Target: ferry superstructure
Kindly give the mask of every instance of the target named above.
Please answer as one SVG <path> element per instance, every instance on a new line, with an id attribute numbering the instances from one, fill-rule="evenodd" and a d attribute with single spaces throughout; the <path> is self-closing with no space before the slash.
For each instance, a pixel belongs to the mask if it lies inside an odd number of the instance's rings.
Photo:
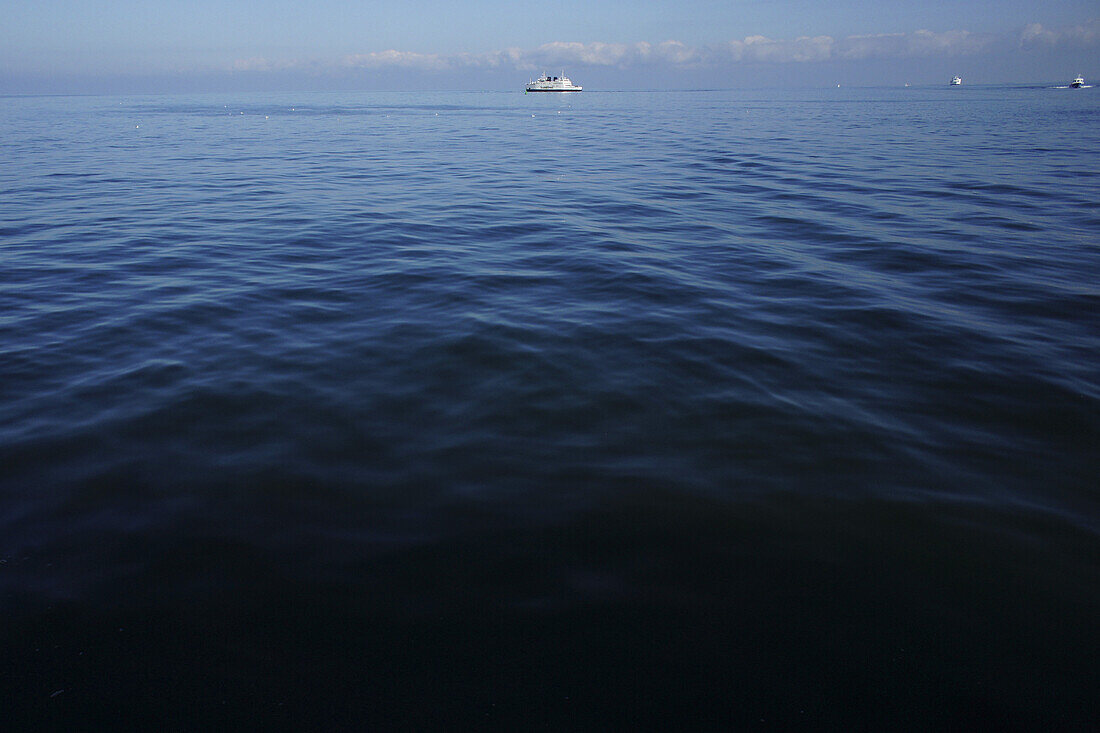
<path id="1" fill-rule="evenodd" d="M 582 87 L 578 85 L 574 85 L 569 78 L 563 74 L 559 76 L 549 76 L 544 73 L 537 80 L 528 82 L 525 88 L 525 92 L 578 92 L 582 91 Z"/>

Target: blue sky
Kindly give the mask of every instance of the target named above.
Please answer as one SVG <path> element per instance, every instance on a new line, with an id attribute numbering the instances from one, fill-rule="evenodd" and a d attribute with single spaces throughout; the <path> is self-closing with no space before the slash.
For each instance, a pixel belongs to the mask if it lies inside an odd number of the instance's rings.
<path id="1" fill-rule="evenodd" d="M 1094 1 L 1072 0 L 1042 4 L 1012 0 L 851 0 L 842 4 L 807 0 L 548 0 L 544 2 L 405 0 L 398 2 L 345 2 L 333 0 L 0 0 L 0 92 L 202 89 L 209 88 L 442 88 L 454 85 L 470 89 L 515 87 L 542 68 L 563 69 L 592 88 L 743 86 L 780 82 L 814 86 L 840 80 L 853 84 L 934 83 L 956 72 L 975 82 L 1047 81 L 1077 74 L 1100 75 L 1100 7 Z"/>

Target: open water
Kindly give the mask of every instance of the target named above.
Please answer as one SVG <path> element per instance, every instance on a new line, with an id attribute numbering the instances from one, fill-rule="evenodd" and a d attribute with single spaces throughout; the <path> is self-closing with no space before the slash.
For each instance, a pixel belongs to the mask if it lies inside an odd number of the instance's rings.
<path id="1" fill-rule="evenodd" d="M 405 93 L 3 98 L 0 126 L 0 712 L 17 729 L 492 729 L 1085 728 L 1097 724 L 1100 652 L 1100 93 L 1086 88 L 938 88 L 609 93 Z"/>

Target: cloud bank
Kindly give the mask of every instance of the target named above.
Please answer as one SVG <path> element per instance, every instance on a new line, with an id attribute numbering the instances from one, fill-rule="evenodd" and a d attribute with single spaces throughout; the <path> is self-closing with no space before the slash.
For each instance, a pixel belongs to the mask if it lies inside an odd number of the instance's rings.
<path id="1" fill-rule="evenodd" d="M 1100 17 L 1080 25 L 1061 29 L 1048 29 L 1037 23 L 1028 24 L 1020 33 L 1019 42 L 1021 46 L 1057 46 L 1084 47 L 1100 45 Z"/>
<path id="2" fill-rule="evenodd" d="M 862 35 L 837 38 L 825 35 L 778 39 L 755 35 L 716 46 L 692 46 L 673 40 L 657 43 L 552 42 L 530 49 L 510 48 L 486 53 L 430 54 L 391 49 L 350 55 L 331 61 L 270 60 L 263 58 L 240 59 L 231 66 L 234 72 L 259 72 L 292 70 L 318 73 L 353 70 L 410 70 L 430 73 L 502 69 L 529 71 L 558 67 L 671 68 L 716 68 L 730 64 L 798 64 L 864 60 L 967 56 L 1011 48 L 1071 46 L 1076 47 L 1100 46 L 1100 18 L 1071 28 L 1048 29 L 1037 23 L 1029 24 L 1012 37 L 958 30 Z"/>

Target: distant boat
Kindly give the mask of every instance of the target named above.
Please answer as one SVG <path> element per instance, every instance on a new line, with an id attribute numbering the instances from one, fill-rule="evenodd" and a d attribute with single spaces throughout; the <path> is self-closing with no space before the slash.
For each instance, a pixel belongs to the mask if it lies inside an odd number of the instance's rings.
<path id="1" fill-rule="evenodd" d="M 909 87 L 912 85 L 908 82 L 905 82 L 904 85 L 904 87 L 908 88 Z"/>
<path id="2" fill-rule="evenodd" d="M 962 79 L 958 76 L 954 76 L 949 84 L 953 86 L 962 84 Z"/>
<path id="3" fill-rule="evenodd" d="M 578 92 L 582 91 L 582 87 L 578 85 L 574 85 L 569 78 L 564 75 L 564 73 L 560 76 L 548 76 L 544 73 L 537 80 L 528 82 L 525 88 L 525 92 L 570 92 L 574 91 Z"/>
<path id="4" fill-rule="evenodd" d="M 1078 75 L 1073 81 L 1070 85 L 1073 88 L 1080 88 L 1086 85 L 1082 76 Z"/>

